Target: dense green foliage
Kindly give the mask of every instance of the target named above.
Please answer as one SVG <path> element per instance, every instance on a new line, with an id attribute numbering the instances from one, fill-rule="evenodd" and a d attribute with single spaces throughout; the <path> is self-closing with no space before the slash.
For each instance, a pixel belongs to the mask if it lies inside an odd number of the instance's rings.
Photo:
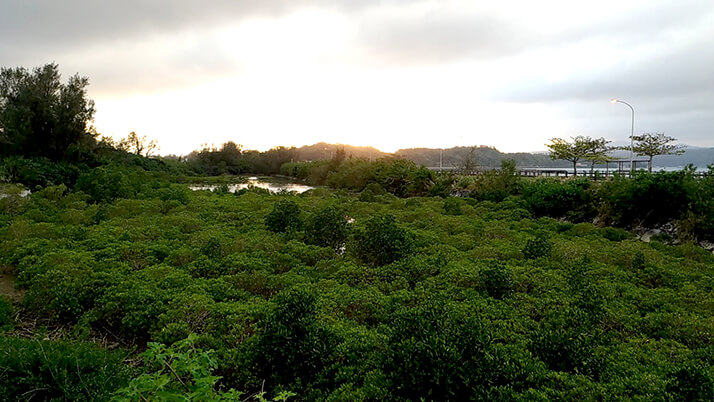
<path id="1" fill-rule="evenodd" d="M 158 343 L 149 343 L 148 348 L 142 355 L 149 371 L 131 380 L 128 386 L 115 392 L 113 399 L 117 401 L 133 400 L 173 400 L 226 401 L 237 401 L 253 399 L 243 397 L 242 393 L 233 389 L 225 390 L 217 390 L 217 384 L 221 377 L 212 375 L 217 366 L 214 350 L 202 350 L 195 347 L 196 335 L 192 334 L 185 339 L 168 346 Z M 284 401 L 295 394 L 291 392 L 285 391 L 275 397 L 274 401 Z M 264 391 L 255 394 L 255 401 L 267 401 Z"/>
<path id="2" fill-rule="evenodd" d="M 290 175 L 313 184 L 325 184 L 336 189 L 361 191 L 360 201 L 378 201 L 386 192 L 398 197 L 462 195 L 485 201 L 501 202 L 511 198 L 534 215 L 562 218 L 575 222 L 592 221 L 596 218 L 607 224 L 627 228 L 650 227 L 675 222 L 683 239 L 714 239 L 714 173 L 704 177 L 695 177 L 693 167 L 677 172 L 638 172 L 635 178 L 617 176 L 613 179 L 595 182 L 585 178 L 566 179 L 556 178 L 522 178 L 518 176 L 513 161 L 503 161 L 501 169 L 486 171 L 474 176 L 456 176 L 449 174 L 437 174 L 403 159 L 384 159 L 373 163 L 364 160 L 322 161 L 284 164 L 281 170 L 283 174 Z M 444 207 L 448 214 L 459 214 L 457 205 L 447 199 Z"/>
<path id="3" fill-rule="evenodd" d="M 176 181 L 186 181 L 197 173 L 187 165 L 170 159 L 153 159 L 131 154 L 108 147 L 101 143 L 89 143 L 84 149 L 82 155 L 66 155 L 65 160 L 55 161 L 42 157 L 35 157 L 13 156 L 0 158 L 0 182 L 20 183 L 33 190 L 44 187 L 63 184 L 71 188 L 75 186 L 81 176 L 102 176 L 108 178 L 112 175 L 142 175 L 149 171 L 155 176 Z M 102 171 L 92 172 L 99 167 Z M 91 177 L 89 181 L 95 179 Z"/>
<path id="4" fill-rule="evenodd" d="M 591 207 L 588 190 L 592 184 L 589 179 L 579 179 L 564 181 L 557 179 L 540 179 L 524 183 L 523 190 L 523 197 L 531 211 L 539 216 L 555 216 L 553 217 L 566 216 L 578 220 L 582 220 L 584 211 Z"/>
<path id="5" fill-rule="evenodd" d="M 385 265 L 401 259 L 409 255 L 413 250 L 413 235 L 397 225 L 394 216 L 390 215 L 384 216 L 376 216 L 370 219 L 366 224 L 366 228 L 357 232 L 355 236 L 354 249 L 355 253 L 360 260 L 368 265 L 377 266 Z"/>
<path id="6" fill-rule="evenodd" d="M 692 194 L 694 184 L 689 171 L 652 174 L 639 174 L 636 181 L 619 177 L 604 183 L 599 190 L 599 194 L 602 200 L 606 215 L 612 223 L 621 224 L 641 223 L 647 225 L 662 223 L 685 214 L 697 194 Z M 705 184 L 711 184 L 712 180 L 708 179 Z"/>
<path id="7" fill-rule="evenodd" d="M 14 324 L 12 302 L 4 296 L 0 296 L 0 331 L 4 331 L 12 329 Z"/>
<path id="8" fill-rule="evenodd" d="M 7 336 L 2 367 L 17 367 L 0 375 L 0 387 L 14 393 L 44 387 L 58 397 L 72 399 L 174 395 L 198 393 L 213 398 L 264 391 L 281 399 L 292 392 L 304 400 L 511 399 L 712 399 L 712 357 L 714 256 L 689 243 L 673 246 L 658 242 L 642 243 L 620 229 L 569 223 L 547 217 L 558 193 L 551 182 L 532 181 L 540 190 L 528 193 L 529 182 L 518 184 L 525 196 L 511 194 L 501 203 L 486 199 L 421 197 L 399 198 L 383 191 L 414 188 L 416 184 L 373 180 L 368 196 L 320 189 L 296 196 L 255 191 L 195 191 L 162 179 L 160 174 L 119 167 L 104 166 L 81 173 L 76 187 L 52 186 L 25 197 L 0 198 L 0 265 L 18 275 L 17 286 L 26 291 L 23 302 L 15 307 L 20 313 L 65 329 L 70 342 L 23 340 Z M 122 369 L 121 356 L 75 342 L 105 336 L 116 338 L 120 344 L 140 351 L 150 344 L 137 374 Z M 687 194 L 707 195 L 699 184 L 685 175 L 681 182 Z M 303 225 L 288 223 L 284 232 L 269 229 L 276 210 L 282 223 L 299 217 Z M 574 182 L 573 187 L 594 194 L 611 184 L 587 186 Z M 101 369 L 89 374 L 95 363 L 115 367 L 111 379 Z M 46 365 L 39 346 L 57 351 Z M 79 365 L 81 378 L 69 369 L 58 377 L 58 368 Z M 82 382 L 95 384 L 87 394 Z"/>
<path id="9" fill-rule="evenodd" d="M 106 351 L 93 345 L 60 341 L 29 340 L 0 336 L 0 395 L 3 400 L 71 400 L 75 401 L 108 400 L 112 392 L 128 380 L 130 371 L 123 362 L 124 353 Z"/>
<path id="10" fill-rule="evenodd" d="M 469 176 L 461 177 L 455 186 L 457 191 L 478 199 L 499 202 L 512 195 L 516 195 L 521 193 L 522 181 L 516 174 L 515 163 L 510 160 L 502 160 L 501 170 L 490 170 L 476 176 Z"/>
<path id="11" fill-rule="evenodd" d="M 293 201 L 286 198 L 275 203 L 273 209 L 265 218 L 265 223 L 268 229 L 273 232 L 279 233 L 299 230 L 302 226 L 302 221 L 300 217 L 300 207 Z"/>
<path id="12" fill-rule="evenodd" d="M 534 259 L 548 256 L 551 252 L 552 248 L 552 245 L 547 236 L 542 233 L 538 233 L 535 237 L 528 240 L 522 250 L 524 258 L 529 259 Z"/>
<path id="13" fill-rule="evenodd" d="M 349 233 L 348 222 L 344 214 L 338 207 L 331 205 L 320 210 L 315 213 L 309 218 L 305 228 L 306 243 L 324 247 L 330 247 L 339 250 L 344 245 Z"/>
<path id="14" fill-rule="evenodd" d="M 294 156 L 294 148 L 276 147 L 264 152 L 250 150 L 244 151 L 241 146 L 229 141 L 223 144 L 221 148 L 207 147 L 193 152 L 184 159 L 188 166 L 201 173 L 212 176 L 227 174 L 237 174 L 246 172 L 266 174 L 274 174 L 279 173 L 283 164 L 289 162 Z"/>
<path id="15" fill-rule="evenodd" d="M 434 183 L 434 173 L 409 161 L 401 159 L 381 159 L 375 162 L 365 160 L 353 159 L 341 161 L 337 159 L 329 161 L 323 161 L 292 163 L 286 163 L 281 168 L 281 174 L 290 175 L 314 185 L 327 184 L 331 187 L 356 191 L 362 191 L 370 184 L 376 184 L 382 189 L 399 197 L 407 197 L 427 194 Z"/>

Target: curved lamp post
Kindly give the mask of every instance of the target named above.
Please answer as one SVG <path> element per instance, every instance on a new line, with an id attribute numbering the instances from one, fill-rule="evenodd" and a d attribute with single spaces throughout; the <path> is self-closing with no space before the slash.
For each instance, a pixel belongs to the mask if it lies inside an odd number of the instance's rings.
<path id="1" fill-rule="evenodd" d="M 632 116 L 631 121 L 631 136 L 630 134 L 631 142 L 630 153 L 631 171 L 631 175 L 634 171 L 633 147 L 634 133 L 634 123 L 635 115 L 634 108 L 628 103 L 624 101 L 620 100 L 616 98 L 610 100 L 611 103 L 621 103 L 627 106 L 631 109 Z"/>

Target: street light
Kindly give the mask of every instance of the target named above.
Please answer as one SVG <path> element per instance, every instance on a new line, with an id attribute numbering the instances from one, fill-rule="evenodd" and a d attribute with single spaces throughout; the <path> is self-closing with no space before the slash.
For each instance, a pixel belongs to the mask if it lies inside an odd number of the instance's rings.
<path id="1" fill-rule="evenodd" d="M 635 115 L 634 108 L 628 103 L 624 101 L 620 100 L 616 98 L 610 100 L 611 103 L 620 103 L 624 104 L 630 108 L 632 113 L 631 124 L 631 137 L 630 135 L 631 141 L 630 154 L 631 170 L 631 174 L 635 173 L 634 172 L 633 148 L 634 132 L 634 123 Z"/>

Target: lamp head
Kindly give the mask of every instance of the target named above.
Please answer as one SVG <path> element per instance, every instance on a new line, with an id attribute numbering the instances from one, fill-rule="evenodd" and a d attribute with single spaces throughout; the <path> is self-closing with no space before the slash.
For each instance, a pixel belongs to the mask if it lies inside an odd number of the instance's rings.
<path id="1" fill-rule="evenodd" d="M 618 99 L 617 98 L 613 98 L 609 101 L 614 104 L 614 103 L 618 102 Z"/>

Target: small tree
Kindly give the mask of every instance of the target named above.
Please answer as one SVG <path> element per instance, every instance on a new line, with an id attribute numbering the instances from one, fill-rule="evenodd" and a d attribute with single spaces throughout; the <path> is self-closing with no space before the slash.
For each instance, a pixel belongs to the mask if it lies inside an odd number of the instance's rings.
<path id="1" fill-rule="evenodd" d="M 569 161 L 573 163 L 574 174 L 577 175 L 577 163 L 582 160 L 591 160 L 605 154 L 610 149 L 607 146 L 608 141 L 603 138 L 594 139 L 588 136 L 576 136 L 571 143 L 561 138 L 555 138 L 551 139 L 551 143 L 546 145 L 550 150 L 550 155 L 551 159 L 561 159 Z"/>
<path id="2" fill-rule="evenodd" d="M 133 130 L 126 138 L 120 140 L 119 144 L 119 148 L 128 152 L 131 152 L 141 156 L 149 157 L 153 151 L 158 150 L 158 144 L 156 140 L 148 140 L 146 136 L 139 137 Z"/>
<path id="3" fill-rule="evenodd" d="M 659 132 L 654 134 L 650 133 L 645 133 L 639 136 L 634 136 L 633 139 L 635 142 L 633 146 L 633 152 L 640 156 L 649 156 L 648 167 L 648 171 L 652 172 L 653 158 L 654 156 L 663 155 L 680 155 L 685 152 L 684 146 L 672 144 L 677 139 L 672 137 L 664 135 L 664 133 Z"/>
<path id="4" fill-rule="evenodd" d="M 477 148 L 476 146 L 472 146 L 467 152 L 465 156 L 462 161 L 460 168 L 464 174 L 472 174 L 477 171 L 478 167 L 478 160 L 476 152 Z"/>
<path id="5" fill-rule="evenodd" d="M 607 153 L 613 149 L 613 148 L 608 145 L 611 141 L 606 140 L 602 138 L 592 139 L 588 142 L 589 147 L 588 154 L 586 157 L 587 160 L 591 162 L 591 174 L 594 169 L 595 164 L 600 163 L 606 163 L 615 159 Z"/>

